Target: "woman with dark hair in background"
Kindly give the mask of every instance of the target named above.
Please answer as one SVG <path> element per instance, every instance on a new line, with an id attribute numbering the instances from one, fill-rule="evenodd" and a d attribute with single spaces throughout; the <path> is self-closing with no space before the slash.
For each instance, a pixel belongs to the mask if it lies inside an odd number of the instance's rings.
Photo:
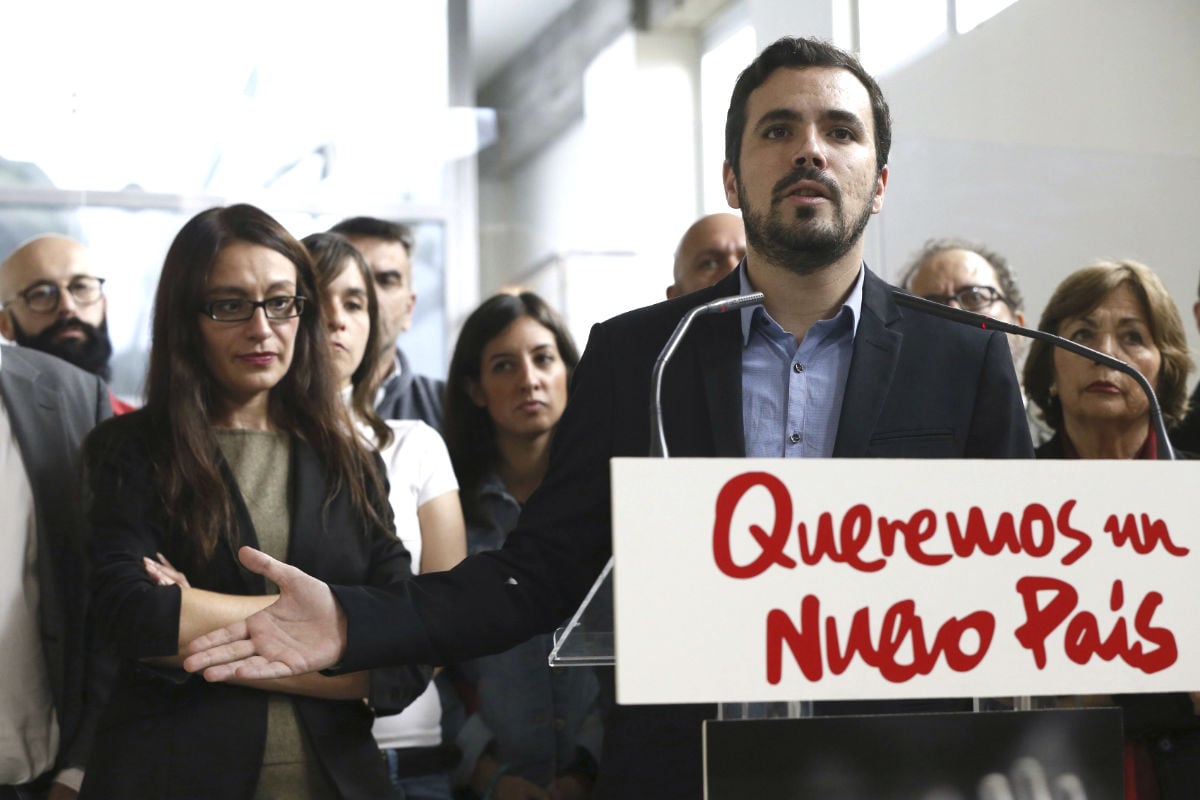
<path id="1" fill-rule="evenodd" d="M 410 577 L 410 557 L 392 531 L 378 459 L 353 436 L 330 363 L 330 350 L 309 255 L 274 219 L 250 205 L 202 211 L 182 227 L 166 257 L 155 300 L 146 406 L 95 429 L 84 449 L 92 493 L 93 614 L 100 639 L 115 648 L 122 661 L 81 790 L 85 798 L 381 798 L 394 794 L 371 734 L 374 713 L 397 713 L 425 688 L 426 671 L 410 668 L 215 685 L 180 669 L 179 649 L 196 635 L 239 620 L 272 603 L 274 589 L 238 564 L 238 546 L 252 544 L 330 581 L 380 585 Z"/>
<path id="2" fill-rule="evenodd" d="M 548 468 L 550 440 L 567 403 L 567 383 L 580 357 L 566 326 L 538 295 L 526 292 L 493 296 L 472 313 L 463 326 L 450 364 L 446 398 L 446 439 L 460 483 L 468 524 L 468 548 L 471 553 L 500 548 L 515 525 L 522 505 L 539 486 Z M 468 717 L 456 736 L 464 756 L 457 776 L 466 796 L 504 800 L 508 798 L 582 798 L 588 796 L 595 773 L 602 731 L 600 692 L 593 672 L 587 668 L 553 669 L 546 665 L 552 637 L 542 634 L 504 653 L 478 659 L 455 667 Z"/>
<path id="3" fill-rule="evenodd" d="M 357 249 L 337 233 L 315 233 L 301 240 L 313 258 L 337 381 L 359 434 L 368 446 L 379 451 L 385 465 L 396 533 L 413 557 L 414 573 L 440 572 L 457 564 L 466 554 L 464 525 L 455 475 L 443 439 L 432 427 L 419 420 L 383 420 L 375 413 L 373 380 L 380 356 L 392 357 L 378 347 L 378 304 L 370 267 Z M 398 715 L 379 718 L 373 728 L 374 737 L 385 755 L 393 783 L 403 789 L 406 800 L 451 800 L 449 772 L 457 760 L 457 749 L 443 741 L 441 726 L 442 710 L 437 688 L 431 683 L 420 697 Z"/>
<path id="4" fill-rule="evenodd" d="M 1164 284 L 1146 265 L 1130 260 L 1096 262 L 1075 272 L 1059 283 L 1044 312 L 1038 327 L 1113 356 L 1137 368 L 1155 389 L 1167 425 L 1182 420 L 1187 404 L 1186 379 L 1192 365 L 1181 318 Z M 1140 386 L 1125 374 L 1035 340 L 1025 367 L 1025 389 L 1056 435 L 1036 450 L 1038 458 L 1157 459 L 1160 445 L 1149 417 L 1149 402 Z M 1127 743 L 1125 754 L 1126 797 L 1141 800 L 1195 800 L 1200 794 L 1200 693 L 1164 693 L 1075 698 L 1067 701 L 1119 705 L 1123 708 Z M 1176 451 L 1177 457 L 1194 458 L 1192 454 Z"/>

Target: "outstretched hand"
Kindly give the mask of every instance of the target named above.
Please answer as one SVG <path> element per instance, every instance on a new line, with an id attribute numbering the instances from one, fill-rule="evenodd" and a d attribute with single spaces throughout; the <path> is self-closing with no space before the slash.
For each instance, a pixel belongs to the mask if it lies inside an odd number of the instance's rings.
<path id="1" fill-rule="evenodd" d="M 188 644 L 184 668 L 191 672 L 203 671 L 204 679 L 214 682 L 232 679 L 268 679 L 298 675 L 327 668 L 337 663 L 345 649 L 347 638 L 345 616 L 327 584 L 290 565 L 281 562 L 251 547 L 241 547 L 238 557 L 246 568 L 269 579 L 279 587 L 279 597 L 273 604 L 243 620 L 199 637 Z"/>

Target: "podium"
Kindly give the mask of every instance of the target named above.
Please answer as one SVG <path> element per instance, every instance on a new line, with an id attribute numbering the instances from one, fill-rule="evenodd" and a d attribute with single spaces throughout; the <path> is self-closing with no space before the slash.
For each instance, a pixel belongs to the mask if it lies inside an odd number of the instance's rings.
<path id="1" fill-rule="evenodd" d="M 579 609 L 557 635 L 551 664 L 615 665 L 618 703 L 787 705 L 791 717 L 805 717 L 809 701 L 987 698 L 1191 691 L 1200 672 L 1200 619 L 1190 609 L 1200 541 L 1187 500 L 1200 475 L 1200 465 L 1183 462 L 885 460 L 613 459 L 613 558 Z M 752 741 L 759 726 L 793 725 L 791 736 L 822 736 L 819 727 L 841 717 L 707 723 L 705 745 L 715 745 L 730 730 Z M 917 725 L 921 718 L 882 716 L 858 717 L 862 737 L 875 726 Z M 1033 711 L 1000 715 L 1011 728 L 1056 714 L 1082 713 Z M 1119 735 L 1100 745 L 1119 764 Z M 973 726 L 995 725 L 993 714 L 980 713 Z M 1110 731 L 1117 710 L 1097 727 Z M 1019 700 L 1009 706 L 1021 711 L 1030 705 Z"/>

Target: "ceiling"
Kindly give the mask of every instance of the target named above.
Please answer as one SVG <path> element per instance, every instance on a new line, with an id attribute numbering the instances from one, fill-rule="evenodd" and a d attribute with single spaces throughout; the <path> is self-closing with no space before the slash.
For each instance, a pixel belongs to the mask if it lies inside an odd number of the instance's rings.
<path id="1" fill-rule="evenodd" d="M 523 49 L 556 17 L 573 4 L 574 0 L 470 0 L 470 22 L 476 86 L 481 88 L 508 61 Z"/>

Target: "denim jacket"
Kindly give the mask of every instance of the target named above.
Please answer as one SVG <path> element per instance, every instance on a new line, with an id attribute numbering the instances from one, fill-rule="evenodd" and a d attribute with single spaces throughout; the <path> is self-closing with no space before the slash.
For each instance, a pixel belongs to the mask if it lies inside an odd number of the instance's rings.
<path id="1" fill-rule="evenodd" d="M 543 787 L 564 771 L 577 769 L 581 760 L 594 766 L 599 756 L 603 728 L 601 694 L 593 669 L 583 667 L 549 668 L 548 657 L 552 644 L 552 634 L 540 634 L 509 650 L 458 665 L 460 695 L 464 698 L 465 720 L 454 738 L 464 754 L 454 778 L 457 785 L 467 784 L 478 759 L 486 750 L 504 765 L 508 774 L 518 775 Z M 468 554 L 500 548 L 517 521 L 522 506 L 508 493 L 500 479 L 493 475 L 482 483 L 479 500 L 488 518 L 488 525 L 469 524 L 467 531 Z"/>

